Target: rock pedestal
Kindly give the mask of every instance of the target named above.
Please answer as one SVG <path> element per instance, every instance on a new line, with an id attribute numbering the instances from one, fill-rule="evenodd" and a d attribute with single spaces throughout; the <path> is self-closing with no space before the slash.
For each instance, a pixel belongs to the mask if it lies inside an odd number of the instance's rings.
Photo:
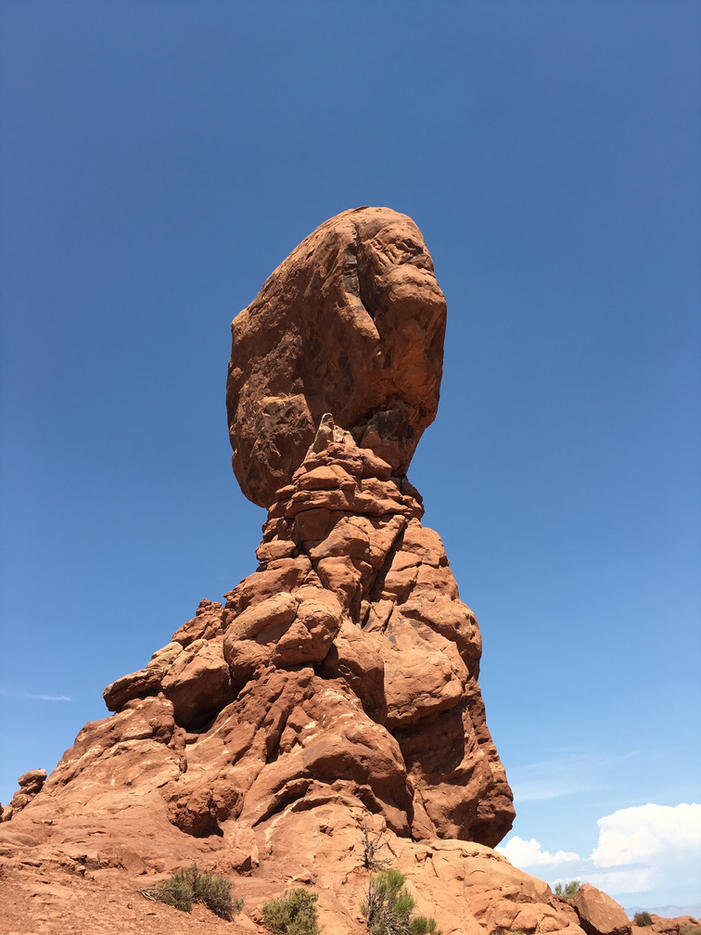
<path id="1" fill-rule="evenodd" d="M 133 794 L 157 794 L 171 824 L 196 837 L 222 836 L 229 821 L 251 828 L 298 801 L 306 810 L 336 794 L 381 816 L 395 833 L 416 839 L 459 838 L 494 846 L 513 823 L 512 794 L 487 728 L 478 682 L 481 641 L 474 613 L 461 601 L 439 535 L 421 524 L 422 507 L 418 493 L 371 451 L 332 437 L 312 451 L 271 505 L 258 551 L 259 568 L 227 594 L 225 605 L 203 601 L 197 612 L 141 670 L 114 682 L 103 693 L 115 716 L 86 726 L 48 781 L 45 795 L 59 798 L 108 783 L 110 798 L 126 805 Z"/>

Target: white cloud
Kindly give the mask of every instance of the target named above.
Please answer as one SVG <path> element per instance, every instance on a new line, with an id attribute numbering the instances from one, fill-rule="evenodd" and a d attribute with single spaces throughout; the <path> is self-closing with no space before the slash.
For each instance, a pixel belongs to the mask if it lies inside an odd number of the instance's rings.
<path id="1" fill-rule="evenodd" d="M 592 854 L 592 861 L 599 867 L 613 867 L 641 862 L 656 863 L 701 858 L 701 803 L 681 804 L 674 807 L 651 804 L 619 810 L 598 820 L 599 842 Z"/>
<path id="2" fill-rule="evenodd" d="M 527 841 L 517 836 L 512 836 L 505 845 L 495 848 L 500 852 L 516 867 L 532 867 L 540 865 L 550 865 L 581 860 L 577 853 L 560 850 L 554 854 L 542 849 L 540 844 L 534 837 Z"/>
<path id="3" fill-rule="evenodd" d="M 581 877 L 585 877 L 585 881 L 611 895 L 630 894 L 644 894 L 655 888 L 664 879 L 651 867 L 628 867 L 601 873 L 584 869 Z"/>
<path id="4" fill-rule="evenodd" d="M 599 834 L 598 842 L 589 858 L 582 859 L 575 853 L 563 851 L 552 853 L 544 849 L 536 839 L 525 840 L 515 835 L 497 849 L 514 865 L 529 872 L 538 867 L 549 868 L 543 875 L 552 884 L 567 879 L 578 879 L 598 887 L 616 898 L 637 894 L 640 900 L 653 904 L 672 902 L 683 905 L 698 902 L 701 897 L 701 804 L 697 803 L 663 806 L 651 803 L 619 810 L 598 820 Z"/>
<path id="5" fill-rule="evenodd" d="M 45 693 L 36 693 L 19 690 L 0 688 L 0 695 L 3 695 L 23 700 L 36 700 L 50 702 L 72 702 L 72 697 L 65 695 L 57 695 Z"/>

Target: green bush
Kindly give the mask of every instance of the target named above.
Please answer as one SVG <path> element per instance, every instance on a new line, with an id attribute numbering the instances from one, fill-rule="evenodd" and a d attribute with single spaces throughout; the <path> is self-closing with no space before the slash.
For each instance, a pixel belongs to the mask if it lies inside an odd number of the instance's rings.
<path id="1" fill-rule="evenodd" d="M 554 891 L 556 895 L 566 899 L 571 899 L 581 886 L 580 881 L 576 880 L 563 883 L 557 883 Z"/>
<path id="2" fill-rule="evenodd" d="M 633 921 L 635 925 L 640 926 L 652 926 L 652 919 L 649 912 L 645 911 L 635 913 Z"/>
<path id="3" fill-rule="evenodd" d="M 319 931 L 316 903 L 318 896 L 301 887 L 284 894 L 281 898 L 270 900 L 263 905 L 262 912 L 264 925 L 272 935 L 318 935 Z"/>
<path id="4" fill-rule="evenodd" d="M 368 931 L 373 935 L 441 935 L 434 919 L 421 916 L 412 918 L 412 912 L 415 904 L 413 899 L 406 889 L 404 876 L 398 870 L 388 870 L 369 880 L 366 901 L 361 905 L 361 912 L 365 918 Z"/>
<path id="5" fill-rule="evenodd" d="M 243 900 L 233 898 L 231 882 L 218 875 L 199 872 L 194 862 L 191 867 L 181 869 L 150 893 L 153 898 L 183 911 L 190 912 L 194 902 L 201 902 L 218 916 L 229 921 L 243 906 Z"/>
<path id="6" fill-rule="evenodd" d="M 188 870 L 181 869 L 150 893 L 153 898 L 183 911 L 191 912 L 193 903 L 193 889 L 187 874 Z"/>

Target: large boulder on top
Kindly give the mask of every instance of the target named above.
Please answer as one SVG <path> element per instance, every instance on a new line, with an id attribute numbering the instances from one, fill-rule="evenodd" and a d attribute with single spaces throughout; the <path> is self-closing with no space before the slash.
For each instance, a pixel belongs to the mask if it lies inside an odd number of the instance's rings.
<path id="1" fill-rule="evenodd" d="M 337 425 L 351 432 L 356 442 L 388 462 L 396 474 L 404 475 L 423 431 L 435 418 L 439 396 L 447 305 L 434 275 L 433 264 L 417 225 L 408 217 L 387 208 L 364 207 L 344 212 L 321 225 L 290 254 L 266 281 L 256 298 L 232 322 L 232 347 L 227 386 L 227 407 L 234 472 L 247 498 L 268 508 L 276 490 L 287 484 L 305 456 L 323 413 L 331 412 Z"/>

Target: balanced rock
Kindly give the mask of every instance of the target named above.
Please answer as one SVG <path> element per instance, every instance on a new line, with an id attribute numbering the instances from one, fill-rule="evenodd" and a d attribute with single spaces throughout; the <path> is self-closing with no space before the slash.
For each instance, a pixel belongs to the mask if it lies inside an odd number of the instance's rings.
<path id="1" fill-rule="evenodd" d="M 445 300 L 434 275 L 433 264 L 418 228 L 410 218 L 387 208 L 362 208 L 345 212 L 321 225 L 271 274 L 252 303 L 234 318 L 227 388 L 227 408 L 235 474 L 246 497 L 267 509 L 276 490 L 286 485 L 312 442 L 322 415 L 328 412 L 364 448 L 369 448 L 390 464 L 396 474 L 405 474 L 422 432 L 434 419 L 438 406 L 446 315 Z"/>
<path id="2" fill-rule="evenodd" d="M 384 208 L 346 212 L 321 226 L 274 272 L 255 301 L 235 319 L 227 398 L 235 470 L 245 494 L 268 509 L 256 569 L 225 595 L 224 603 L 205 601 L 139 671 L 114 680 L 103 692 L 111 716 L 85 725 L 41 789 L 0 831 L 0 878 L 29 849 L 26 866 L 97 874 L 121 869 L 154 874 L 196 861 L 204 868 L 251 875 L 245 894 L 255 907 L 290 884 L 325 882 L 319 905 L 331 932 L 355 932 L 366 877 L 360 875 L 363 828 L 385 836 L 424 904 L 431 898 L 451 931 L 475 934 L 497 927 L 583 935 L 572 906 L 562 906 L 545 884 L 522 875 L 491 850 L 510 829 L 514 816 L 512 794 L 487 725 L 478 679 L 482 645 L 475 615 L 461 600 L 440 536 L 422 524 L 422 499 L 405 474 L 420 435 L 436 414 L 446 307 L 420 233 L 411 220 Z M 71 930 L 86 911 L 68 898 L 55 932 Z"/>

